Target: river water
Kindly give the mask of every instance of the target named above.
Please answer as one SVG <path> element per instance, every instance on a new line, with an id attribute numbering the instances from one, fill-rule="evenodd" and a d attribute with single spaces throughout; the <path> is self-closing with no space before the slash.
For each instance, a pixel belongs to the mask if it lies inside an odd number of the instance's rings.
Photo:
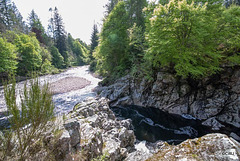
<path id="1" fill-rule="evenodd" d="M 83 100 L 87 97 L 96 97 L 96 93 L 92 90 L 99 84 L 97 83 L 101 81 L 101 79 L 96 78 L 89 72 L 88 67 L 90 66 L 83 66 L 79 67 L 74 67 L 69 69 L 64 72 L 58 74 L 52 75 L 40 76 L 39 79 L 40 84 L 43 84 L 47 82 L 49 83 L 53 83 L 67 77 L 77 77 L 84 78 L 92 83 L 84 88 L 72 91 L 65 93 L 53 95 L 53 101 L 55 105 L 55 113 L 58 114 L 66 113 L 70 111 L 77 103 L 82 101 Z M 1 121 L 3 125 L 6 119 L 4 115 L 5 111 L 6 111 L 6 107 L 4 99 L 4 95 L 3 86 L 1 86 L 0 89 L 0 127 L 1 125 Z M 17 101 L 19 105 L 20 99 L 19 94 L 23 89 L 26 81 L 23 81 L 16 84 L 17 94 L 18 94 Z"/>
<path id="2" fill-rule="evenodd" d="M 169 114 L 158 109 L 150 107 L 146 108 L 141 107 L 137 106 L 125 106 L 123 107 L 111 107 L 115 114 L 119 119 L 126 119 L 130 118 L 132 121 L 132 126 L 133 124 L 135 134 L 137 139 L 141 141 L 155 142 L 159 140 L 166 141 L 170 144 L 178 144 L 187 139 L 192 138 L 200 137 L 212 131 L 208 127 L 201 125 L 201 121 L 193 118 L 194 117 L 181 116 L 177 115 Z"/>

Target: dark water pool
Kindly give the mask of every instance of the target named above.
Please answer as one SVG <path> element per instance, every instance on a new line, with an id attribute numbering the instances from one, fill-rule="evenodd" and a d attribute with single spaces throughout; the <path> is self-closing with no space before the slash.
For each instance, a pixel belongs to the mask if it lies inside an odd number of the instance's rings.
<path id="1" fill-rule="evenodd" d="M 151 142 L 155 142 L 159 140 L 166 141 L 171 144 L 178 144 L 187 139 L 192 138 L 200 137 L 206 134 L 211 132 L 209 128 L 205 126 L 201 125 L 200 121 L 195 119 L 188 116 L 183 117 L 178 115 L 172 115 L 155 108 L 146 108 L 135 106 L 125 106 L 123 107 L 111 107 L 117 117 L 121 119 L 126 119 L 130 118 L 133 124 L 136 137 L 139 141 L 145 140 Z"/>

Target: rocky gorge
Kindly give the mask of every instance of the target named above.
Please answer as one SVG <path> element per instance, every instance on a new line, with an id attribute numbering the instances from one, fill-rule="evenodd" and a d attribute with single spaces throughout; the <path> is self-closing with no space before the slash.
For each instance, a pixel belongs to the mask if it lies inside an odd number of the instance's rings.
<path id="1" fill-rule="evenodd" d="M 128 75 L 119 79 L 113 84 L 107 87 L 103 86 L 98 88 L 98 92 L 101 97 L 105 97 L 110 99 L 110 106 L 129 105 L 136 105 L 146 107 L 154 107 L 167 112 L 201 120 L 203 125 L 209 126 L 216 131 L 230 129 L 232 129 L 227 133 L 239 141 L 240 139 L 240 86 L 240 67 L 232 68 L 226 68 L 223 71 L 210 77 L 201 80 L 185 79 L 180 78 L 166 71 L 158 72 L 156 77 L 152 82 L 144 78 L 133 77 Z"/>
<path id="2" fill-rule="evenodd" d="M 82 89 L 61 94 L 55 95 L 53 99 L 56 97 L 64 100 L 67 95 L 71 98 L 68 102 L 72 102 L 67 107 L 66 114 L 57 117 L 59 122 L 54 123 L 51 132 L 47 133 L 43 141 L 43 145 L 49 149 L 45 152 L 41 151 L 31 160 L 37 160 L 40 158 L 48 158 L 48 160 L 82 160 L 86 161 L 107 160 L 113 161 L 118 160 L 132 161 L 155 160 L 224 160 L 238 161 L 240 157 L 239 129 L 240 87 L 240 70 L 230 68 L 220 74 L 200 81 L 178 79 L 174 74 L 162 71 L 158 73 L 154 81 L 149 81 L 145 78 L 133 77 L 129 75 L 121 78 L 108 87 L 100 86 L 94 90 L 99 94 L 97 97 L 92 89 L 97 86 L 97 81 L 92 82 L 92 77 L 88 72 L 83 70 L 79 73 L 84 73 L 88 76 L 86 80 L 91 82 L 90 85 Z M 147 129 L 157 126 L 166 130 L 161 133 L 157 131 L 156 135 L 168 136 L 170 133 L 177 134 L 184 136 L 180 142 L 174 145 L 173 144 L 158 138 L 151 142 L 138 139 L 137 126 L 143 126 L 142 122 L 148 124 Z M 195 120 L 205 126 L 211 127 L 211 133 L 207 131 L 200 135 L 194 126 L 185 124 L 181 127 L 176 129 L 174 122 L 180 123 L 178 119 L 168 119 L 176 116 L 187 119 L 182 121 L 189 123 Z M 141 119 L 126 117 L 116 112 L 121 109 L 128 110 L 124 113 L 130 114 L 133 109 Z M 171 127 L 166 121 L 165 125 L 157 124 L 149 115 L 153 115 L 153 112 L 159 120 L 163 119 L 173 120 Z M 173 116 L 167 115 L 156 111 L 163 111 L 174 114 Z M 144 135 L 150 135 L 150 131 L 144 131 Z M 51 158 L 47 155 L 48 150 L 51 152 Z M 67 72 L 69 78 L 69 72 L 75 73 L 73 69 Z M 142 108 L 143 112 L 137 111 L 134 108 L 138 109 Z M 64 77 L 61 79 L 56 79 L 58 84 Z M 126 105 L 138 105 L 135 107 L 131 106 L 127 107 Z M 146 117 L 143 113 L 149 113 Z M 90 90 L 91 95 L 87 94 Z M 74 106 L 75 102 L 79 102 Z M 201 126 L 197 124 L 195 126 Z"/>
<path id="3" fill-rule="evenodd" d="M 136 141 L 136 138 L 133 131 L 133 127 L 131 125 L 131 120 L 128 119 L 124 120 L 120 120 L 117 118 L 109 107 L 109 100 L 105 98 L 89 98 L 74 107 L 73 111 L 66 115 L 61 128 L 61 135 L 56 144 L 55 154 L 55 159 L 60 160 L 108 160 L 112 161 L 119 160 L 131 161 L 154 160 L 228 160 L 237 161 L 240 157 L 240 144 L 235 140 L 223 134 L 209 134 L 199 138 L 187 140 L 178 145 L 170 145 L 163 141 L 158 141 L 154 143 Z M 46 140 L 46 142 L 51 148 L 51 135 Z"/>

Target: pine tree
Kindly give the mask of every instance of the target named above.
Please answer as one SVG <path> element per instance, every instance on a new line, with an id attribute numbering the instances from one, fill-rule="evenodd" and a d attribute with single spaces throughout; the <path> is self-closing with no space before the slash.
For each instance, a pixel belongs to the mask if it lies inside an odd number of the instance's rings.
<path id="1" fill-rule="evenodd" d="M 12 0 L 4 0 L 0 1 L 0 32 L 5 32 L 7 30 L 12 30 L 19 31 L 25 33 L 26 33 L 29 31 L 25 28 L 27 28 L 24 22 L 20 12 L 18 10 L 15 4 L 10 1 Z"/>
<path id="2" fill-rule="evenodd" d="M 113 9 L 117 4 L 119 1 L 122 1 L 120 0 L 109 0 L 108 4 L 105 6 L 107 10 L 106 13 L 105 17 L 106 15 L 106 17 L 110 14 Z"/>
<path id="3" fill-rule="evenodd" d="M 98 33 L 97 25 L 95 24 L 94 23 L 93 30 L 91 37 L 90 51 L 89 55 L 91 60 L 93 60 L 93 54 L 92 56 L 93 52 L 98 45 L 99 36 L 98 35 L 99 31 Z"/>
<path id="4" fill-rule="evenodd" d="M 43 27 L 41 22 L 38 16 L 33 9 L 30 14 L 28 19 L 31 32 L 34 32 L 36 35 L 36 37 L 40 43 L 45 43 L 44 38 L 45 36 L 46 38 L 44 27 Z"/>
<path id="5" fill-rule="evenodd" d="M 63 20 L 60 14 L 59 13 L 57 8 L 55 6 L 54 13 L 54 20 L 53 18 L 54 26 L 54 31 L 53 35 L 56 47 L 57 47 L 61 55 L 63 56 L 66 67 L 69 65 L 69 58 L 67 46 L 67 38 L 65 28 L 63 22 Z"/>

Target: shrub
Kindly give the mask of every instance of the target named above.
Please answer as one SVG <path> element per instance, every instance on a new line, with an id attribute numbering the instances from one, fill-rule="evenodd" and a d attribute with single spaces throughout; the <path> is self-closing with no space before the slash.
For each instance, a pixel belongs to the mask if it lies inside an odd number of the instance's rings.
<path id="1" fill-rule="evenodd" d="M 9 85 L 5 84 L 4 89 L 4 94 L 6 103 L 10 116 L 10 120 L 11 128 L 4 134 L 0 136 L 1 141 L 0 148 L 0 160 L 2 159 L 4 160 L 10 157 L 11 158 L 22 160 L 29 158 L 29 155 L 33 155 L 29 152 L 32 150 L 36 150 L 35 147 L 39 145 L 44 135 L 48 129 L 48 122 L 54 115 L 54 106 L 52 100 L 52 95 L 49 89 L 48 84 L 40 85 L 38 78 L 34 78 L 25 83 L 24 88 L 20 97 L 21 99 L 21 106 L 19 107 L 16 100 L 16 85 L 15 80 L 16 79 L 12 78 Z"/>

